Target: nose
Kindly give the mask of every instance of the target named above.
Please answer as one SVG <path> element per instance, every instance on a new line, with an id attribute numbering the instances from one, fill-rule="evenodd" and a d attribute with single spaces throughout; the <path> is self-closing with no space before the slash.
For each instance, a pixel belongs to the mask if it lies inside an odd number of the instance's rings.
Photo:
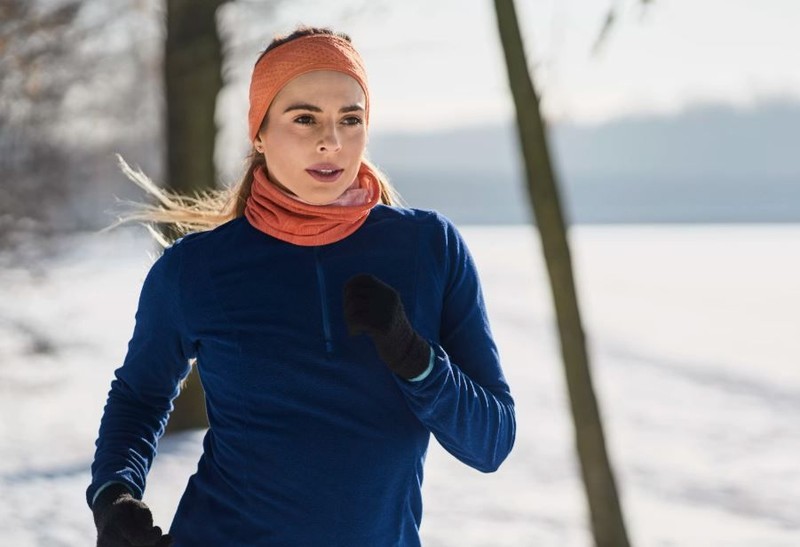
<path id="1" fill-rule="evenodd" d="M 341 148 L 341 143 L 335 123 L 330 124 L 324 124 L 317 147 L 318 152 L 323 153 L 338 152 Z"/>

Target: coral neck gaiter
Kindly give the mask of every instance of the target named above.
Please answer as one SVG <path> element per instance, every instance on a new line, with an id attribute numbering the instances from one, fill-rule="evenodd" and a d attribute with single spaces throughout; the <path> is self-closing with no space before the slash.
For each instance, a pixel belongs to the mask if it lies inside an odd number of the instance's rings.
<path id="1" fill-rule="evenodd" d="M 245 207 L 244 215 L 252 226 L 269 235 L 290 243 L 303 246 L 312 246 L 329 244 L 343 239 L 357 230 L 365 221 L 370 211 L 380 200 L 380 187 L 376 175 L 366 164 L 362 163 L 354 183 L 333 203 L 325 205 L 310 204 L 284 192 L 270 181 L 263 164 L 255 169 L 252 188 Z"/>

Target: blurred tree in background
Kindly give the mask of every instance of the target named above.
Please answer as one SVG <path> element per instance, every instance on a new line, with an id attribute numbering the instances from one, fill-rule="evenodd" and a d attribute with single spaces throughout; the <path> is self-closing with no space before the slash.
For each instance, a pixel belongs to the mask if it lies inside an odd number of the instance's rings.
<path id="1" fill-rule="evenodd" d="M 157 67 L 158 61 L 152 41 L 159 32 L 153 0 L 0 0 L 0 201 L 0 249 L 15 250 L 14 256 L 36 258 L 37 253 L 49 253 L 48 237 L 75 230 L 96 228 L 109 223 L 99 212 L 115 189 L 125 198 L 127 186 L 111 184 L 122 179 L 112 154 L 119 150 L 135 151 L 137 156 L 151 158 L 159 143 Z M 155 169 L 153 162 L 146 162 L 146 169 Z"/>
<path id="2" fill-rule="evenodd" d="M 184 195 L 191 195 L 216 188 L 216 176 L 214 162 L 214 144 L 217 130 L 214 117 L 217 96 L 222 87 L 222 45 L 216 22 L 216 10 L 229 0 L 166 0 L 166 34 L 163 69 L 166 106 L 166 161 L 167 169 L 166 184 L 172 190 Z"/>
<path id="3" fill-rule="evenodd" d="M 67 184 L 52 184 L 58 172 L 57 167 L 67 162 L 67 152 L 57 145 L 50 130 L 50 123 L 60 115 L 60 108 L 64 87 L 75 77 L 68 68 L 74 55 L 75 31 L 73 23 L 80 8 L 81 1 L 72 1 L 47 10 L 37 8 L 37 3 L 23 0 L 1 0 L 0 5 L 0 171 L 3 180 L 0 186 L 0 247 L 6 247 L 16 243 L 14 237 L 18 229 L 45 230 L 47 226 L 43 221 L 70 190 Z"/>
<path id="4" fill-rule="evenodd" d="M 577 451 L 590 513 L 591 526 L 595 544 L 599 547 L 627 547 L 629 542 L 615 479 L 607 451 L 603 425 L 595 393 L 573 273 L 572 262 L 559 186 L 549 145 L 546 126 L 540 107 L 540 102 L 528 64 L 513 0 L 494 0 L 498 29 L 506 62 L 510 89 L 514 100 L 520 149 L 525 166 L 528 193 L 541 241 L 552 293 L 575 433 Z M 612 8 L 605 20 L 594 46 L 595 53 L 606 39 L 616 18 L 616 10 Z"/>
<path id="5" fill-rule="evenodd" d="M 214 118 L 217 97 L 222 87 L 222 46 L 216 22 L 217 9 L 228 0 L 166 0 L 166 36 L 164 52 L 164 74 L 166 105 L 166 163 L 167 167 L 166 188 L 181 195 L 193 196 L 216 188 L 216 173 L 214 161 L 214 146 L 217 129 Z M 167 432 L 208 427 L 204 392 L 195 365 L 183 386 L 167 426 Z M 166 227 L 166 239 L 173 240 L 181 234 Z"/>

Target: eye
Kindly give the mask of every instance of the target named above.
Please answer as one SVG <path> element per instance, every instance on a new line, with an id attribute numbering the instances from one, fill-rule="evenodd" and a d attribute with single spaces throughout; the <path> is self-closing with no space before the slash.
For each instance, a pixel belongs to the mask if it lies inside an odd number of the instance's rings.
<path id="1" fill-rule="evenodd" d="M 358 116 L 349 116 L 344 119 L 342 123 L 345 125 L 350 125 L 354 126 L 356 125 L 360 125 L 363 123 L 362 119 Z"/>
<path id="2" fill-rule="evenodd" d="M 314 123 L 314 119 L 312 116 L 308 115 L 302 115 L 295 118 L 294 122 L 299 124 L 302 125 L 310 125 Z"/>

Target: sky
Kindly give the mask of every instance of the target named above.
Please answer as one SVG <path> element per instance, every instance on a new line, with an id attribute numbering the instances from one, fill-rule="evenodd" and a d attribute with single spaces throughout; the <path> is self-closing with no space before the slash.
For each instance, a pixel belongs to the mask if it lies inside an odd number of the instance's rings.
<path id="1" fill-rule="evenodd" d="M 635 114 L 670 114 L 697 103 L 721 103 L 747 107 L 773 98 L 800 98 L 799 33 L 794 32 L 800 22 L 800 3 L 795 0 L 656 0 L 646 9 L 636 0 L 516 0 L 530 67 L 534 68 L 545 114 L 549 120 L 589 125 Z M 513 113 L 491 0 L 406 0 L 402 2 L 351 0 L 324 3 L 302 0 L 282 5 L 260 32 L 266 42 L 274 33 L 292 29 L 295 24 L 328 25 L 350 34 L 365 60 L 370 78 L 372 131 L 422 131 L 508 121 Z M 244 112 L 251 60 L 236 69 L 237 78 L 226 99 L 230 113 Z M 610 7 L 618 9 L 617 24 L 602 50 L 594 56 L 591 49 Z M 223 18 L 228 24 L 243 25 L 248 17 L 246 2 L 227 5 Z"/>

